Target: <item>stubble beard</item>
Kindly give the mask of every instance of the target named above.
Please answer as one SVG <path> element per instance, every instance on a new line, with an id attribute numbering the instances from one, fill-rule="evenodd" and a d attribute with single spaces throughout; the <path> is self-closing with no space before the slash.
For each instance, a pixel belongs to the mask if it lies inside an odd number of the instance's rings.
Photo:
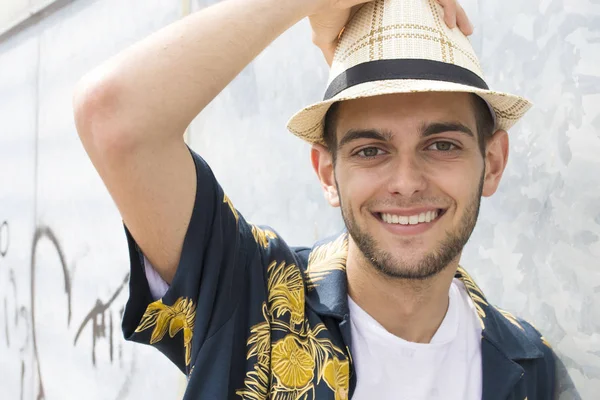
<path id="1" fill-rule="evenodd" d="M 364 257 L 377 271 L 390 278 L 406 280 L 426 280 L 440 273 L 454 260 L 459 256 L 471 236 L 477 220 L 479 212 L 484 179 L 484 175 L 482 173 L 478 189 L 468 205 L 458 227 L 452 231 L 448 231 L 445 239 L 438 245 L 437 249 L 427 254 L 416 262 L 411 264 L 394 258 L 392 254 L 379 248 L 372 236 L 357 224 L 352 212 L 346 209 L 340 197 L 342 215 L 346 228 Z"/>

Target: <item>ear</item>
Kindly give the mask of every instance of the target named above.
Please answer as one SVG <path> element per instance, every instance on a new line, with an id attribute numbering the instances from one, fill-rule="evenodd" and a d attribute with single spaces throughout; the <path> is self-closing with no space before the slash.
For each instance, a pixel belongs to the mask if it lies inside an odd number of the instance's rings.
<path id="1" fill-rule="evenodd" d="M 508 133 L 503 130 L 497 130 L 494 134 L 488 141 L 486 147 L 485 174 L 482 195 L 488 197 L 495 193 L 499 185 L 502 176 L 508 161 L 509 149 L 509 142 Z"/>
<path id="2" fill-rule="evenodd" d="M 330 151 L 325 146 L 318 144 L 313 144 L 311 151 L 311 159 L 313 167 L 321 183 L 325 197 L 331 206 L 335 207 L 339 207 L 340 204 L 339 197 L 335 183 L 333 157 Z"/>

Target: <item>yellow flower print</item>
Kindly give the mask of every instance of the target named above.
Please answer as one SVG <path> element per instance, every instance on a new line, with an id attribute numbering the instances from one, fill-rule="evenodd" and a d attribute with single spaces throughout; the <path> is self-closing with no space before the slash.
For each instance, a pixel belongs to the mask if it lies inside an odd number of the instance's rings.
<path id="1" fill-rule="evenodd" d="M 323 378 L 332 391 L 333 390 L 335 394 L 335 400 L 348 400 L 349 384 L 349 362 L 345 360 L 340 361 L 339 359 L 334 357 L 327 361 L 323 370 Z"/>
<path id="2" fill-rule="evenodd" d="M 254 366 L 253 370 L 246 373 L 246 377 L 244 381 L 244 389 L 237 390 L 236 394 L 244 400 L 264 400 L 270 397 L 268 391 L 269 390 L 270 374 L 269 366 L 258 363 Z"/>
<path id="3" fill-rule="evenodd" d="M 341 234 L 335 241 L 318 246 L 310 252 L 306 273 L 308 282 L 307 285 L 309 289 L 313 289 L 318 286 L 318 282 L 326 277 L 330 273 L 335 270 L 345 271 L 348 249 L 348 234 Z"/>
<path id="4" fill-rule="evenodd" d="M 223 203 L 226 203 L 229 207 L 235 218 L 237 224 L 239 217 L 237 210 L 234 208 L 233 204 L 226 194 L 224 196 Z"/>
<path id="5" fill-rule="evenodd" d="M 252 225 L 252 235 L 253 235 L 256 242 L 261 246 L 266 249 L 268 246 L 269 239 L 276 239 L 277 237 L 276 235 L 273 231 L 269 230 L 264 230 L 254 225 Z"/>
<path id="6" fill-rule="evenodd" d="M 256 356 L 259 364 L 267 365 L 269 364 L 269 360 L 271 341 L 271 326 L 268 319 L 267 305 L 263 301 L 263 306 L 262 308 L 264 321 L 254 325 L 251 329 L 251 334 L 247 341 L 248 350 L 247 355 L 247 359 Z"/>
<path id="7" fill-rule="evenodd" d="M 517 327 L 522 330 L 524 330 L 524 329 L 518 321 L 517 319 L 514 315 L 507 311 L 496 307 L 499 312 L 510 322 Z"/>
<path id="8" fill-rule="evenodd" d="M 304 321 L 305 299 L 304 286 L 300 272 L 298 268 L 295 264 L 287 264 L 284 262 L 278 263 L 274 260 L 269 266 L 267 270 L 269 275 L 268 280 L 268 296 L 270 313 L 279 318 L 288 312 L 290 313 L 290 322 L 295 325 L 303 323 Z"/>
<path id="9" fill-rule="evenodd" d="M 326 335 L 320 336 L 327 329 L 322 322 L 312 327 L 305 315 L 305 288 L 302 273 L 295 264 L 288 264 L 284 261 L 272 260 L 267 269 L 268 302 L 263 303 L 263 320 L 252 327 L 247 342 L 247 359 L 255 362 L 252 370 L 247 371 L 243 387 L 235 392 L 242 400 L 263 400 L 267 398 L 274 400 L 316 400 L 315 387 L 324 377 L 325 365 L 334 358 L 336 363 L 329 367 L 327 377 L 331 376 L 328 386 L 334 388 L 336 400 L 347 399 L 348 394 L 349 370 L 348 361 L 339 361 L 335 356 L 344 354 Z M 347 249 L 347 235 L 343 235 L 336 245 L 323 247 L 313 256 L 313 260 L 324 267 L 313 264 L 317 273 L 327 273 L 334 269 L 343 268 L 346 262 L 343 254 Z M 271 344 L 272 332 L 285 332 L 285 337 Z M 325 261 L 326 257 L 332 261 L 333 265 Z"/>
<path id="10" fill-rule="evenodd" d="M 278 387 L 271 390 L 270 396 L 265 399 L 274 400 L 316 400 L 313 385 L 307 385 L 306 387 L 299 389 L 294 389 L 282 388 Z"/>
<path id="11" fill-rule="evenodd" d="M 272 370 L 280 385 L 288 389 L 296 389 L 303 388 L 311 382 L 314 376 L 315 362 L 313 358 L 299 343 L 298 339 L 292 335 L 287 335 L 284 339 L 280 340 L 273 346 L 272 353 Z"/>
<path id="12" fill-rule="evenodd" d="M 465 286 L 469 295 L 475 306 L 479 319 L 482 329 L 485 329 L 485 325 L 484 321 L 486 318 L 486 314 L 483 308 L 488 306 L 487 301 L 481 290 L 473 280 L 469 274 L 460 266 L 459 266 L 455 275 L 455 277 L 461 280 Z"/>
<path id="13" fill-rule="evenodd" d="M 191 346 L 196 312 L 196 308 L 192 300 L 188 298 L 179 298 L 172 306 L 166 305 L 160 300 L 151 303 L 147 308 L 135 332 L 141 332 L 154 326 L 149 344 L 154 344 L 162 340 L 167 331 L 172 339 L 179 331 L 183 330 L 186 366 L 191 363 Z"/>

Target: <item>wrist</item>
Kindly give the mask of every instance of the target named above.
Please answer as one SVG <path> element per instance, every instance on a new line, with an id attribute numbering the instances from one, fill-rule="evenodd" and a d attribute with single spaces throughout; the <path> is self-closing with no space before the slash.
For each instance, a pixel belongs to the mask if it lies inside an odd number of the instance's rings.
<path id="1" fill-rule="evenodd" d="M 301 9 L 302 18 L 308 17 L 317 14 L 323 7 L 323 0 L 296 0 L 296 1 Z"/>

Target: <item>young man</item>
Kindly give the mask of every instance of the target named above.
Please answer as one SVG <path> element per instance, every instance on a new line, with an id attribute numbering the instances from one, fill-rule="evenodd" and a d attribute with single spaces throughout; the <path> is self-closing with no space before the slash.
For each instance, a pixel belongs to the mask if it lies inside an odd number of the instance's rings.
<path id="1" fill-rule="evenodd" d="M 489 305 L 478 287 L 458 264 L 463 247 L 475 226 L 481 197 L 494 194 L 508 159 L 508 129 L 526 112 L 530 103 L 518 97 L 488 90 L 468 40 L 462 35 L 472 30 L 463 10 L 453 0 L 439 1 L 444 10 L 433 0 L 344 0 L 227 0 L 169 26 L 116 57 L 86 77 L 75 96 L 76 122 L 85 148 L 117 204 L 127 227 L 131 264 L 131 295 L 122 324 L 127 339 L 156 346 L 189 376 L 186 399 L 551 399 L 554 391 L 554 355 L 540 334 L 529 324 Z M 201 157 L 186 147 L 181 136 L 189 123 L 258 53 L 289 26 L 310 15 L 314 38 L 331 66 L 330 82 L 324 100 L 299 112 L 289 122 L 290 131 L 313 144 L 312 162 L 330 205 L 340 207 L 348 232 L 309 248 L 290 248 L 273 230 L 251 225 L 236 211 Z"/>

